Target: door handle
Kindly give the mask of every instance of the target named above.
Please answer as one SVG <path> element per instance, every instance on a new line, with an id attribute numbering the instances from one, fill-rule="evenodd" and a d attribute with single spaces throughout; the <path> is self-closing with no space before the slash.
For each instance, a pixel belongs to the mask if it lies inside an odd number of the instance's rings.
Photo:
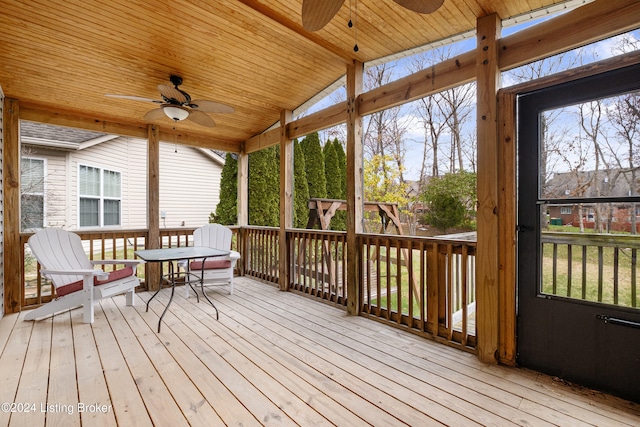
<path id="1" fill-rule="evenodd" d="M 638 322 L 612 317 L 605 315 L 596 315 L 597 318 L 604 321 L 604 323 L 608 323 L 625 326 L 640 329 L 640 323 Z"/>

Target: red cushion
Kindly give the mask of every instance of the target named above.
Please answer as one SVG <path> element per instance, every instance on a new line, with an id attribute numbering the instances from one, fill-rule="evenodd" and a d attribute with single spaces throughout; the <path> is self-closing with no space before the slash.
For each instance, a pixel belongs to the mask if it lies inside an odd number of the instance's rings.
<path id="1" fill-rule="evenodd" d="M 211 269 L 222 269 L 231 267 L 231 260 L 215 260 L 205 260 L 204 265 L 204 270 Z M 190 270 L 202 270 L 202 261 L 193 261 L 190 265 Z"/>
<path id="2" fill-rule="evenodd" d="M 96 277 L 94 277 L 94 285 L 101 285 L 115 281 L 133 275 L 133 267 L 127 267 L 122 269 L 121 269 L 110 272 L 108 278 L 104 280 L 100 280 Z M 60 297 L 83 289 L 83 279 L 75 282 L 56 288 L 56 294 Z"/>

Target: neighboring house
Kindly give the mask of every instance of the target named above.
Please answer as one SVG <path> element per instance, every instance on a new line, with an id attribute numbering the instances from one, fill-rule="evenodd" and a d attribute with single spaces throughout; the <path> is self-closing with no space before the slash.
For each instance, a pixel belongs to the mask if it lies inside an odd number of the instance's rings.
<path id="1" fill-rule="evenodd" d="M 147 229 L 147 140 L 103 134 L 22 121 L 21 126 L 22 160 L 21 169 L 22 204 L 22 221 L 25 231 L 44 227 L 61 227 L 72 230 L 113 229 Z M 215 211 L 219 199 L 220 179 L 224 158 L 210 150 L 160 142 L 160 225 L 167 228 L 200 226 L 208 222 L 209 214 Z"/>
<path id="2" fill-rule="evenodd" d="M 603 204 L 583 203 L 573 203 L 565 199 L 578 198 L 586 198 L 613 197 L 617 198 L 640 195 L 640 171 L 636 169 L 622 169 L 616 168 L 605 170 L 557 173 L 545 183 L 542 192 L 542 197 L 546 199 L 558 199 L 558 203 L 548 205 L 548 212 L 551 225 L 571 225 L 578 226 L 581 221 L 587 228 L 593 228 L 598 216 L 598 208 L 602 220 L 613 230 L 622 231 L 627 231 L 631 230 L 632 215 L 638 217 L 640 213 L 640 207 L 632 203 L 615 203 L 602 208 Z"/>

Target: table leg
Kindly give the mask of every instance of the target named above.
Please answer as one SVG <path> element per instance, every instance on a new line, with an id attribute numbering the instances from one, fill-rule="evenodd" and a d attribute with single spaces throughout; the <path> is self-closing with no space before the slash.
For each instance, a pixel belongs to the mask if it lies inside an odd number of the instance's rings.
<path id="1" fill-rule="evenodd" d="M 216 320 L 219 320 L 219 313 L 217 308 L 214 303 L 210 300 L 206 293 L 204 289 L 204 266 L 206 258 L 202 260 L 202 267 L 200 279 L 201 289 L 202 293 L 205 298 L 211 305 L 215 310 L 216 312 Z"/>
<path id="2" fill-rule="evenodd" d="M 161 326 L 162 320 L 164 316 L 168 310 L 174 296 L 175 290 L 175 286 L 176 284 L 174 272 L 173 262 L 169 262 L 169 276 L 171 279 L 172 289 L 171 293 L 170 298 L 164 310 L 159 319 L 158 326 L 158 333 L 160 333 Z"/>
<path id="3" fill-rule="evenodd" d="M 161 274 L 160 282 L 157 290 L 147 302 L 146 305 L 146 312 L 148 312 L 150 302 L 155 298 L 162 288 L 163 282 L 163 277 L 165 277 Z M 160 263 L 160 266 L 162 266 L 162 263 Z"/>

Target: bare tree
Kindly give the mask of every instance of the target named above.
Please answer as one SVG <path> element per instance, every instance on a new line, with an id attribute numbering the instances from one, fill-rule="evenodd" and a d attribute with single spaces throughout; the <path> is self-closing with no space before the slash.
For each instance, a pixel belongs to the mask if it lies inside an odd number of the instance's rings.
<path id="1" fill-rule="evenodd" d="M 593 148 L 594 158 L 594 172 L 591 176 L 591 180 L 590 185 L 595 197 L 599 197 L 606 194 L 614 185 L 612 173 L 608 159 L 603 150 L 601 140 L 606 138 L 603 127 L 604 123 L 603 110 L 603 102 L 601 99 L 581 104 L 578 109 L 579 123 L 585 139 L 586 139 Z M 611 207 L 605 218 L 605 213 L 601 204 L 595 203 L 594 210 L 595 230 L 600 233 L 604 232 L 604 220 L 611 221 Z M 603 174 L 599 173 L 603 165 Z"/>
<path id="2" fill-rule="evenodd" d="M 615 132 L 617 143 L 613 147 L 610 143 L 608 147 L 613 159 L 617 166 L 619 175 L 626 181 L 629 189 L 629 196 L 638 195 L 638 153 L 640 134 L 640 93 L 635 92 L 619 96 L 614 98 L 609 115 L 609 121 Z M 636 205 L 634 202 L 631 206 L 630 218 L 632 235 L 637 233 Z M 623 148 L 623 153 L 618 153 L 617 146 L 618 142 Z"/>
<path id="3" fill-rule="evenodd" d="M 464 170 L 464 161 L 463 150 L 462 131 L 464 124 L 470 117 L 473 111 L 473 102 L 475 98 L 476 88 L 475 82 L 452 88 L 441 92 L 441 97 L 444 102 L 443 108 L 445 111 L 446 122 L 450 131 L 451 141 L 449 159 L 449 172 L 454 173 L 458 171 Z"/>

